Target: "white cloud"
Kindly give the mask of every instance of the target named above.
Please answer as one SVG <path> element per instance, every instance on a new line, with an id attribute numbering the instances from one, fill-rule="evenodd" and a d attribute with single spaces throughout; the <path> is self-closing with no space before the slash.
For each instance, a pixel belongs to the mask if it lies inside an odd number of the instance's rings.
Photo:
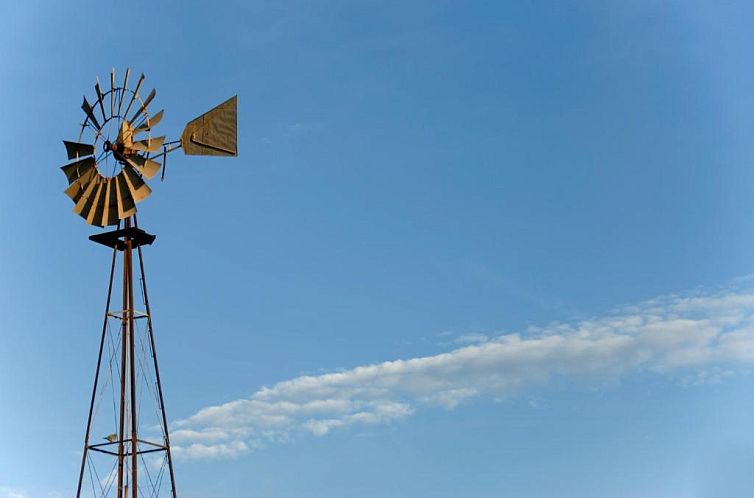
<path id="1" fill-rule="evenodd" d="M 227 458 L 233 458 L 245 453 L 249 450 L 249 446 L 243 441 L 237 440 L 224 443 L 207 444 L 199 443 L 194 443 L 187 446 L 173 446 L 172 451 L 173 455 L 178 458 L 200 459 L 224 457 Z"/>
<path id="2" fill-rule="evenodd" d="M 478 344 L 482 343 L 487 342 L 489 338 L 487 335 L 479 333 L 469 333 L 461 335 L 453 340 L 454 343 L 459 345 L 472 344 Z"/>
<path id="3" fill-rule="evenodd" d="M 613 381 L 636 372 L 650 372 L 660 375 L 675 375 L 693 382 L 718 382 L 754 362 L 754 291 L 730 289 L 725 291 L 689 296 L 666 296 L 575 324 L 556 323 L 518 333 L 486 337 L 460 337 L 461 342 L 470 344 L 441 354 L 362 366 L 334 373 L 302 376 L 259 389 L 249 397 L 202 409 L 192 416 L 176 422 L 174 436 L 176 456 L 190 458 L 235 457 L 263 444 L 288 440 L 301 432 L 321 436 L 332 430 L 349 426 L 386 424 L 409 417 L 415 410 L 434 406 L 450 409 L 467 400 L 484 397 L 497 400 L 522 389 L 543 384 L 555 376 L 594 382 Z"/>
<path id="4" fill-rule="evenodd" d="M 19 490 L 11 487 L 5 486 L 0 485 L 0 498 L 26 498 L 26 494 Z"/>

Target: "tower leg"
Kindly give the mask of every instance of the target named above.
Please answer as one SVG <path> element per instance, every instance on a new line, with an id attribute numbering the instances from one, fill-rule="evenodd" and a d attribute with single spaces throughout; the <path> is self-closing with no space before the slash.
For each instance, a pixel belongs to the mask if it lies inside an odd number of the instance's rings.
<path id="1" fill-rule="evenodd" d="M 123 251 L 123 272 L 121 326 L 121 350 L 120 373 L 120 397 L 119 412 L 117 480 L 118 489 L 117 492 L 117 498 L 127 498 L 125 492 L 127 485 L 125 481 L 124 469 L 125 449 L 124 445 L 125 435 L 126 401 L 126 380 L 128 355 L 130 323 L 131 314 L 128 289 L 131 276 L 128 270 L 127 257 L 127 250 Z M 130 220 L 126 218 L 126 228 L 130 227 Z M 134 402 L 132 398 L 131 402 L 132 406 Z M 128 241 L 126 245 L 128 248 Z"/>
<path id="2" fill-rule="evenodd" d="M 91 427 L 95 401 L 101 368 L 102 357 L 107 329 L 107 325 L 112 291 L 117 249 L 113 247 L 113 252 L 109 280 L 105 310 L 102 331 L 94 382 L 90 404 L 85 435 L 85 439 L 76 497 L 80 498 L 84 476 L 84 472 L 88 455 Z"/>
<path id="3" fill-rule="evenodd" d="M 129 347 L 130 375 L 131 441 L 131 480 L 132 498 L 137 498 L 138 488 L 138 472 L 137 423 L 137 412 L 136 407 L 137 401 L 136 392 L 135 347 L 134 307 L 133 292 L 132 248 L 132 241 L 127 236 L 126 241 L 126 248 L 124 251 L 124 265 L 126 269 L 128 280 L 128 296 Z M 130 220 L 127 220 L 126 227 L 130 227 Z"/>
<path id="4" fill-rule="evenodd" d="M 164 402 L 163 394 L 155 344 L 151 316 L 151 309 L 148 297 L 146 277 L 145 276 L 143 258 L 141 246 L 137 247 L 141 279 L 141 282 L 147 319 L 147 324 L 149 340 L 154 367 L 159 401 L 159 405 L 164 429 L 164 442 L 168 464 L 169 475 L 171 482 L 171 493 L 173 498 L 177 498 L 174 472 L 167 419 Z M 134 214 L 134 224 L 138 229 L 138 221 Z"/>

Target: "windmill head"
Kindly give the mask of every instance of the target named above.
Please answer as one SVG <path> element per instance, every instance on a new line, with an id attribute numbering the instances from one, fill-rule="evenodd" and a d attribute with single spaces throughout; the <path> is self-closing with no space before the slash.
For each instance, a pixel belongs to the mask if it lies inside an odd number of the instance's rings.
<path id="1" fill-rule="evenodd" d="M 127 87 L 131 69 L 126 70 L 122 85 L 117 87 L 114 68 L 110 75 L 110 89 L 103 92 L 98 78 L 94 86 L 96 99 L 91 104 L 85 96 L 81 107 L 85 115 L 77 142 L 64 141 L 68 159 L 73 161 L 61 167 L 70 185 L 64 192 L 75 202 L 73 210 L 90 224 L 100 226 L 115 225 L 136 213 L 136 205 L 148 197 L 152 192 L 145 180 L 151 180 L 162 168 L 163 174 L 167 154 L 182 147 L 186 155 L 225 156 L 237 156 L 237 95 L 231 98 L 187 124 L 179 141 L 166 141 L 164 136 L 152 137 L 152 130 L 162 119 L 164 112 L 150 113 L 149 106 L 156 96 L 156 89 L 142 98 L 141 90 L 144 79 L 143 73 L 132 90 Z"/>

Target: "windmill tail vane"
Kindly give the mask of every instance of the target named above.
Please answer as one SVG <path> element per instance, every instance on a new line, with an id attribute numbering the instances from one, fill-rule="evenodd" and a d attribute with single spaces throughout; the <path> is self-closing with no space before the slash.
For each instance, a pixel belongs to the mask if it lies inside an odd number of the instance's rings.
<path id="1" fill-rule="evenodd" d="M 181 148 L 186 155 L 237 156 L 237 96 L 232 97 L 186 124 L 179 140 L 167 141 L 165 136 L 153 136 L 153 132 L 164 116 L 163 109 L 153 114 L 148 108 L 157 95 L 154 89 L 144 96 L 142 89 L 145 79 L 143 73 L 130 88 L 130 68 L 119 81 L 113 68 L 109 78 L 109 88 L 105 88 L 96 80 L 92 102 L 85 95 L 81 107 L 84 117 L 77 141 L 63 140 L 69 162 L 61 168 L 68 182 L 65 193 L 74 203 L 73 211 L 91 225 L 117 228 L 90 236 L 90 240 L 108 247 L 112 252 L 103 324 L 85 434 L 76 498 L 177 498 L 171 445 L 147 289 L 142 248 L 153 243 L 156 237 L 138 227 L 136 206 L 153 192 L 147 183 L 161 171 L 164 179 L 167 154 Z M 121 296 L 121 302 L 115 305 L 114 291 Z M 138 304 L 133 295 L 142 296 Z"/>

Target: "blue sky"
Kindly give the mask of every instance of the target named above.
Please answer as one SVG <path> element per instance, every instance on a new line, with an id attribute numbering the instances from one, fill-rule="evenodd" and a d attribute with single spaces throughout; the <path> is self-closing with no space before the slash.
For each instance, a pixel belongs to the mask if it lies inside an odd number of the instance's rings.
<path id="1" fill-rule="evenodd" d="M 745 2 L 215 2 L 25 2 L 3 2 L 0 144 L 5 153 L 0 195 L 0 331 L 0 498 L 68 497 L 74 492 L 96 352 L 110 254 L 85 239 L 96 230 L 71 213 L 65 190 L 63 140 L 77 137 L 81 98 L 112 69 L 144 72 L 166 114 L 158 129 L 176 139 L 186 122 L 232 95 L 239 94 L 239 157 L 233 160 L 172 155 L 165 180 L 139 208 L 140 224 L 159 237 L 145 255 L 168 413 L 175 434 L 178 495 L 230 497 L 668 497 L 749 496 L 754 482 L 754 377 L 754 257 L 754 186 L 752 25 L 754 8 Z"/>

